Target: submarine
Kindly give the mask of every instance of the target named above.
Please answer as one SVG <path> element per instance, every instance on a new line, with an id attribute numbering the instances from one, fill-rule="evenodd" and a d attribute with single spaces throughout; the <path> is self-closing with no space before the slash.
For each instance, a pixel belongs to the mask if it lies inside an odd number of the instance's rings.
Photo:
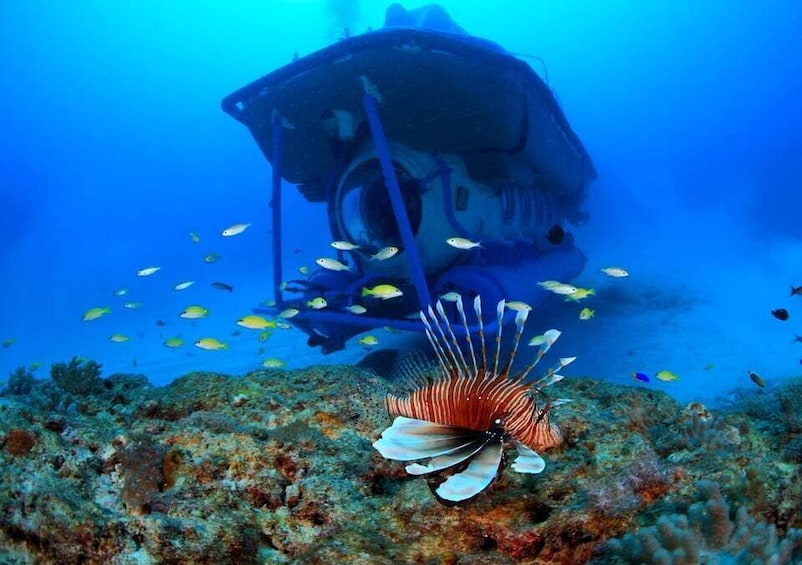
<path id="1" fill-rule="evenodd" d="M 309 336 L 308 343 L 326 353 L 342 349 L 347 339 L 376 327 L 423 332 L 419 314 L 443 296 L 481 297 L 486 305 L 505 299 L 524 301 L 536 308 L 549 293 L 535 283 L 545 280 L 569 281 L 583 272 L 585 257 L 575 244 L 569 228 L 587 219 L 583 204 L 597 174 L 589 154 L 569 124 L 550 87 L 527 62 L 493 42 L 465 33 L 439 5 L 408 11 L 396 3 L 388 8 L 383 27 L 338 41 L 275 70 L 223 98 L 222 110 L 246 127 L 271 167 L 272 282 L 275 306 L 255 308 L 255 312 L 274 316 L 290 308 L 299 312 L 287 320 Z M 282 190 L 292 184 L 311 206 L 326 206 L 330 241 L 348 242 L 351 249 L 331 249 L 336 269 L 320 267 L 301 280 L 284 281 L 282 229 Z M 383 284 L 400 291 L 391 298 L 374 296 L 370 291 Z M 481 322 L 488 332 L 499 324 L 494 308 Z M 458 319 L 454 304 L 444 301 L 444 315 Z M 383 261 L 374 258 L 376 252 L 390 248 L 396 253 Z M 305 305 L 322 296 L 326 308 L 311 308 Z M 447 243 L 455 238 L 472 244 L 465 249 Z M 480 321 L 466 309 L 471 328 Z"/>

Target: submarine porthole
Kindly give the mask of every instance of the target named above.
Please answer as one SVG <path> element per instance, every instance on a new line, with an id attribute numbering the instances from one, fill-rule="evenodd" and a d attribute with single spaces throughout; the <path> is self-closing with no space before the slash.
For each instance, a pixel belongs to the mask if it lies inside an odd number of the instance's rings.
<path id="1" fill-rule="evenodd" d="M 342 185 L 340 206 L 341 224 L 347 237 L 352 241 L 359 244 L 380 247 L 391 245 L 401 246 L 401 238 L 387 187 L 377 159 L 370 159 L 362 164 L 349 174 Z M 422 221 L 422 204 L 418 181 L 396 163 L 394 163 L 395 172 L 412 232 L 416 235 Z"/>

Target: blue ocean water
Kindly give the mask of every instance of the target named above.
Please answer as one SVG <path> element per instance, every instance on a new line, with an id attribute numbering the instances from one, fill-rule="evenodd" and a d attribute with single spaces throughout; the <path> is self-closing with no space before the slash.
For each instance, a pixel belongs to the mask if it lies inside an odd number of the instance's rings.
<path id="1" fill-rule="evenodd" d="M 353 35 L 381 26 L 387 2 L 307 1 L 168 3 L 41 2 L 5 3 L 0 10 L 0 50 L 5 53 L 0 81 L 5 116 L 0 137 L 0 266 L 0 340 L 14 340 L 0 351 L 0 376 L 37 361 L 45 364 L 36 375 L 44 378 L 48 364 L 78 355 L 100 361 L 106 372 L 142 372 L 157 386 L 195 369 L 241 373 L 274 356 L 297 368 L 316 363 L 353 363 L 366 353 L 353 339 L 343 351 L 327 356 L 306 346 L 306 336 L 297 330 L 276 332 L 263 343 L 250 331 L 234 337 L 235 321 L 271 295 L 270 167 L 245 128 L 220 110 L 221 97 L 293 60 L 337 41 L 346 26 Z M 632 3 L 627 2 L 442 2 L 461 27 L 527 58 L 546 80 L 592 157 L 599 173 L 585 205 L 590 221 L 575 229 L 576 241 L 589 260 L 576 284 L 597 289 L 594 319 L 579 322 L 573 310 L 555 314 L 566 352 L 580 356 L 571 372 L 665 390 L 681 399 L 723 400 L 734 387 L 753 387 L 747 371 L 756 371 L 771 385 L 802 372 L 802 344 L 791 342 L 802 330 L 802 296 L 789 296 L 789 285 L 802 285 L 802 191 L 802 118 L 797 97 L 802 88 L 802 10 L 793 2 Z M 330 239 L 324 206 L 308 204 L 289 184 L 285 191 L 285 266 L 289 274 L 327 252 Z M 629 375 L 636 370 L 652 375 L 665 368 L 681 376 L 678 382 L 635 383 Z M 229 343 L 228 351 L 202 351 L 191 344 L 201 337 L 215 337 Z M 192 322 L 177 315 L 191 303 L 210 308 L 210 318 Z M 598 271 L 607 265 L 623 265 L 632 275 L 612 281 Z M 85 310 L 110 306 L 112 314 L 94 322 L 81 322 Z M 222 229 L 244 221 L 253 225 L 239 237 L 221 238 Z M 178 335 L 186 342 L 177 351 L 165 348 L 162 341 Z M 769 313 L 775 308 L 787 308 L 791 319 L 780 322 Z M 381 343 L 396 345 L 407 337 L 380 333 Z M 136 277 L 137 269 L 161 266 L 152 277 Z M 233 285 L 234 293 L 211 288 L 213 280 Z M 195 286 L 177 293 L 174 283 L 195 280 Z M 132 340 L 116 344 L 107 338 L 117 332 Z M 210 252 L 222 255 L 216 264 L 202 262 Z M 142 302 L 137 310 L 123 308 L 125 301 Z"/>

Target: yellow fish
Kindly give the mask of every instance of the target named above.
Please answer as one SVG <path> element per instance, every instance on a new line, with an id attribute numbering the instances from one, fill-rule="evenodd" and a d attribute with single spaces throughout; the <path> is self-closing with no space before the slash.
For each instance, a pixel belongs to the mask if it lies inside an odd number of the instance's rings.
<path id="1" fill-rule="evenodd" d="M 304 265 L 304 266 L 299 267 L 298 270 L 299 273 L 305 276 L 309 274 L 311 272 L 310 271 L 309 267 Z"/>
<path id="2" fill-rule="evenodd" d="M 186 308 L 179 316 L 186 319 L 199 319 L 207 317 L 209 313 L 209 310 L 201 306 L 194 305 Z"/>
<path id="3" fill-rule="evenodd" d="M 359 315 L 364 314 L 368 311 L 367 310 L 364 306 L 357 304 L 353 304 L 348 306 L 347 305 L 346 310 L 347 310 L 353 314 Z"/>
<path id="4" fill-rule="evenodd" d="M 451 291 L 444 294 L 439 297 L 442 300 L 444 300 L 448 302 L 457 302 L 461 297 L 461 295 L 455 291 Z"/>
<path id="5" fill-rule="evenodd" d="M 93 308 L 87 311 L 84 315 L 82 319 L 84 321 L 92 321 L 100 318 L 111 313 L 111 309 L 108 307 L 99 307 L 97 308 Z"/>
<path id="6" fill-rule="evenodd" d="M 246 315 L 236 322 L 236 325 L 249 329 L 258 330 L 263 330 L 269 327 L 275 327 L 275 322 L 269 321 L 264 317 L 257 315 Z"/>
<path id="7" fill-rule="evenodd" d="M 260 333 L 258 338 L 260 342 L 263 342 L 267 340 L 272 334 L 272 329 L 266 329 Z"/>
<path id="8" fill-rule="evenodd" d="M 656 373 L 655 377 L 659 380 L 665 382 L 671 382 L 679 380 L 679 376 L 672 372 L 667 370 L 661 370 Z"/>
<path id="9" fill-rule="evenodd" d="M 289 319 L 293 317 L 299 313 L 299 309 L 292 307 L 291 307 L 284 310 L 278 314 L 278 316 L 285 319 Z"/>
<path id="10" fill-rule="evenodd" d="M 213 254 L 206 255 L 203 259 L 204 262 L 208 264 L 213 263 L 217 261 L 221 258 L 221 255 L 215 253 L 211 253 Z"/>
<path id="11" fill-rule="evenodd" d="M 315 309 L 319 309 L 326 308 L 327 304 L 326 300 L 322 297 L 317 297 L 307 302 L 307 306 Z"/>
<path id="12" fill-rule="evenodd" d="M 242 223 L 238 224 L 235 224 L 223 230 L 220 234 L 224 237 L 230 237 L 238 235 L 242 233 L 251 226 L 251 223 Z"/>
<path id="13" fill-rule="evenodd" d="M 140 307 L 141 307 L 142 303 L 140 302 L 127 302 L 123 304 L 126 309 L 136 309 Z"/>
<path id="14" fill-rule="evenodd" d="M 121 343 L 126 342 L 130 340 L 130 337 L 126 335 L 120 334 L 112 334 L 109 338 L 110 341 L 117 343 Z"/>
<path id="15" fill-rule="evenodd" d="M 463 250 L 467 250 L 472 249 L 477 247 L 481 247 L 480 242 L 474 242 L 465 238 L 459 237 L 451 237 L 446 239 L 446 243 L 451 246 L 455 248 Z"/>
<path id="16" fill-rule="evenodd" d="M 587 307 L 585 307 L 580 311 L 579 315 L 579 319 L 584 321 L 589 320 L 595 315 L 595 311 Z"/>
<path id="17" fill-rule="evenodd" d="M 384 300 L 402 296 L 403 292 L 398 288 L 389 284 L 381 284 L 371 288 L 364 287 L 361 294 L 363 297 L 368 296 L 372 296 Z"/>
<path id="18" fill-rule="evenodd" d="M 194 232 L 190 231 L 189 236 L 192 242 L 193 243 L 197 244 L 201 241 L 199 236 Z"/>
<path id="19" fill-rule="evenodd" d="M 39 369 L 42 365 L 42 363 L 40 362 L 34 362 L 33 364 L 32 362 L 29 368 L 29 371 L 34 372 Z"/>
<path id="20" fill-rule="evenodd" d="M 6 348 L 10 347 L 14 342 L 15 344 L 15 339 L 13 338 L 9 338 L 5 340 L 0 344 L 1 348 Z"/>
<path id="21" fill-rule="evenodd" d="M 171 337 L 164 341 L 163 344 L 166 347 L 173 349 L 177 348 L 182 346 L 184 342 L 181 338 L 175 337 Z"/>
<path id="22" fill-rule="evenodd" d="M 544 345 L 549 347 L 560 337 L 561 333 L 559 330 L 553 329 L 549 329 L 544 334 L 536 335 L 530 340 L 528 344 L 530 346 L 544 346 Z"/>
<path id="23" fill-rule="evenodd" d="M 516 311 L 531 311 L 532 307 L 526 303 L 519 301 L 510 301 L 505 303 L 505 307 L 511 310 Z"/>
<path id="24" fill-rule="evenodd" d="M 223 350 L 227 349 L 227 344 L 216 339 L 209 337 L 205 337 L 207 338 L 202 338 L 196 341 L 194 345 L 199 348 L 209 351 L 218 350 Z"/>
<path id="25" fill-rule="evenodd" d="M 565 301 L 579 301 L 591 296 L 595 296 L 595 290 L 582 288 L 577 287 L 575 292 L 572 293 L 565 296 Z"/>
<path id="26" fill-rule="evenodd" d="M 364 346 L 372 347 L 378 344 L 378 340 L 375 336 L 371 335 L 366 335 L 358 340 L 358 343 Z"/>
<path id="27" fill-rule="evenodd" d="M 275 358 L 270 358 L 265 360 L 262 364 L 263 367 L 272 369 L 275 368 L 280 368 L 286 365 L 285 361 Z"/>

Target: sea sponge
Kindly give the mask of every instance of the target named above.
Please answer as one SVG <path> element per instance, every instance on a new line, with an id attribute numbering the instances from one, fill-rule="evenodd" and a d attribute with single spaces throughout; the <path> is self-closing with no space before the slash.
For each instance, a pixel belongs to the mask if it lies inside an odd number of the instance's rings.
<path id="1" fill-rule="evenodd" d="M 117 455 L 121 468 L 124 485 L 120 496 L 130 514 L 137 515 L 150 514 L 154 509 L 154 502 L 159 502 L 159 495 L 165 485 L 163 457 L 166 449 L 145 437 L 141 437 L 131 441 L 120 450 Z"/>
<path id="2" fill-rule="evenodd" d="M 27 455 L 36 443 L 37 439 L 35 434 L 25 429 L 13 429 L 8 431 L 5 437 L 5 448 L 8 453 L 15 456 L 23 456 Z"/>

